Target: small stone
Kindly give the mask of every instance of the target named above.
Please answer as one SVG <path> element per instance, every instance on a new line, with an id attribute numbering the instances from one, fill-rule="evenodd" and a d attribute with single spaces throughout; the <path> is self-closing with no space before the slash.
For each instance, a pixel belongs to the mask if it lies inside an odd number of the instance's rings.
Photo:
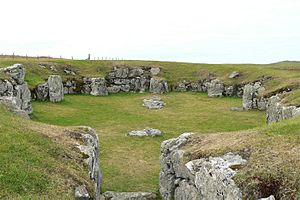
<path id="1" fill-rule="evenodd" d="M 156 67 L 152 67 L 150 70 L 151 75 L 154 76 L 158 75 L 160 72 L 160 68 Z"/>
<path id="2" fill-rule="evenodd" d="M 75 199 L 78 200 L 89 200 L 90 198 L 90 196 L 85 186 L 83 185 L 76 187 L 75 190 Z"/>
<path id="3" fill-rule="evenodd" d="M 128 135 L 133 136 L 153 136 L 151 137 L 155 136 L 159 136 L 163 133 L 160 130 L 151 128 L 147 128 L 143 130 L 139 130 L 131 131 L 129 132 Z"/>
<path id="4" fill-rule="evenodd" d="M 229 76 L 230 79 L 237 78 L 240 76 L 240 73 L 236 71 L 232 72 Z"/>
<path id="5" fill-rule="evenodd" d="M 150 98 L 152 99 L 145 99 L 144 98 L 143 103 L 144 101 L 143 106 L 149 109 L 159 109 L 163 108 L 166 104 L 162 100 L 161 98 L 155 96 L 155 97 Z"/>
<path id="6" fill-rule="evenodd" d="M 156 198 L 156 194 L 148 192 L 116 192 L 108 191 L 104 193 L 103 194 L 104 198 L 105 196 L 105 200 L 155 200 Z"/>
<path id="7" fill-rule="evenodd" d="M 275 200 L 275 197 L 272 195 L 270 195 L 270 196 L 266 198 L 261 198 L 257 200 Z"/>

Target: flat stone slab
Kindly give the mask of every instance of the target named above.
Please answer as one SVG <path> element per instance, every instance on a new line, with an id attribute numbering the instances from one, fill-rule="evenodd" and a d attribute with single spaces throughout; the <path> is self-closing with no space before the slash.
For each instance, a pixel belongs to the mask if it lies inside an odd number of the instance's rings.
<path id="1" fill-rule="evenodd" d="M 150 136 L 155 137 L 153 136 L 158 136 L 162 135 L 162 132 L 160 130 L 151 128 L 147 128 L 142 130 L 138 130 L 130 131 L 128 134 L 128 135 L 133 136 Z"/>
<path id="2" fill-rule="evenodd" d="M 159 97 L 155 96 L 155 97 L 150 98 L 152 99 L 144 99 L 143 102 L 143 106 L 149 109 L 160 109 L 164 107 L 166 105 L 163 100 Z"/>
<path id="3" fill-rule="evenodd" d="M 116 192 L 108 191 L 104 193 L 103 192 L 104 199 L 107 200 L 155 200 L 156 198 L 156 194 L 148 192 Z"/>

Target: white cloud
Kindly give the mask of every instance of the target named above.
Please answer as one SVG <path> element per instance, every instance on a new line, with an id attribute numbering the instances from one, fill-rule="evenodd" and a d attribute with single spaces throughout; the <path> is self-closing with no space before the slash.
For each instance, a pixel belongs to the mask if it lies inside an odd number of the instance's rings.
<path id="1" fill-rule="evenodd" d="M 84 1 L 58 0 L 11 0 L 0 2 L 1 10 L 0 53 L 9 53 L 37 55 L 46 55 L 83 58 L 89 53 L 97 57 L 121 57 L 129 59 L 171 60 L 197 62 L 271 62 L 289 59 L 294 60 L 299 59 L 300 51 L 300 1 L 296 0 L 187 0 L 154 0 L 150 1 L 142 0 L 88 0 Z"/>

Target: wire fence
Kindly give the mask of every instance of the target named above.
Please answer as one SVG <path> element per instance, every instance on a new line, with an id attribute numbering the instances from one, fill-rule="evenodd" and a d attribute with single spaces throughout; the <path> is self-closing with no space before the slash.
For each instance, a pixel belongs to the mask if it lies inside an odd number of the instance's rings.
<path id="1" fill-rule="evenodd" d="M 11 54 L 2 54 L 4 53 L 0 54 L 0 58 L 17 59 L 27 59 L 25 60 L 34 59 L 38 59 L 36 60 L 43 59 L 56 59 L 73 60 L 124 60 L 124 58 L 114 57 L 107 57 L 101 56 L 103 57 L 95 56 L 91 56 L 91 54 L 88 54 L 87 58 L 78 58 L 80 59 L 73 57 L 75 56 L 65 57 L 61 56 L 57 57 L 53 57 L 49 55 L 47 56 L 38 56 L 40 55 L 34 56 L 30 56 L 26 54 L 24 55 L 16 55 L 15 53 Z"/>

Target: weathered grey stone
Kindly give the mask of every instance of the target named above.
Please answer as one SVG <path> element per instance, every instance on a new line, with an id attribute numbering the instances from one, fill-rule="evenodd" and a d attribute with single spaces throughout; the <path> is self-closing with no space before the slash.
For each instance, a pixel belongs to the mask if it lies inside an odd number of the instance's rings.
<path id="1" fill-rule="evenodd" d="M 83 185 L 76 187 L 75 190 L 75 200 L 89 200 L 90 198 L 90 196 L 85 186 Z"/>
<path id="2" fill-rule="evenodd" d="M 0 68 L 0 71 L 6 72 L 8 76 L 10 76 L 9 80 L 1 79 L 0 80 L 0 102 L 4 104 L 13 112 L 20 116 L 28 118 L 30 117 L 28 115 L 32 113 L 31 97 L 31 93 L 28 87 L 26 82 L 24 80 L 25 74 L 25 70 L 21 64 L 15 64 L 15 65 L 8 67 L 4 68 Z"/>
<path id="3" fill-rule="evenodd" d="M 275 96 L 270 97 L 268 101 L 267 109 L 266 113 L 267 117 L 266 116 L 267 120 L 268 123 L 277 122 L 281 120 L 282 120 L 282 107 L 280 103 L 280 101 L 281 101 L 279 96 L 275 95 Z"/>
<path id="4" fill-rule="evenodd" d="M 91 78 L 92 83 L 91 84 L 91 92 L 90 94 L 94 96 L 107 96 L 108 94 L 107 86 L 106 84 L 106 80 L 103 78 Z"/>
<path id="5" fill-rule="evenodd" d="M 275 197 L 272 195 L 269 196 L 269 197 L 257 199 L 260 200 L 275 200 Z"/>
<path id="6" fill-rule="evenodd" d="M 8 74 L 15 80 L 17 84 L 22 84 L 24 83 L 25 73 L 25 69 L 22 64 L 13 64 L 15 65 L 4 68 L 0 68 L 0 71 L 3 71 Z"/>
<path id="7" fill-rule="evenodd" d="M 73 70 L 69 69 L 64 69 L 64 73 L 68 75 L 72 75 L 75 76 L 76 74 Z"/>
<path id="8" fill-rule="evenodd" d="M 178 149 L 188 142 L 188 139 L 191 137 L 192 133 L 183 133 L 177 138 L 170 139 L 163 142 L 162 141 L 161 148 L 160 164 L 161 168 L 159 181 L 160 179 L 159 187 L 160 193 L 162 197 L 162 199 L 166 200 L 170 200 L 174 198 L 175 182 L 176 179 L 175 170 L 173 166 L 173 159 L 174 155 Z M 182 165 L 178 164 L 177 164 L 176 168 L 182 169 Z M 178 153 L 180 154 L 175 155 L 176 158 L 181 157 L 182 153 Z"/>
<path id="9" fill-rule="evenodd" d="M 265 88 L 263 87 L 261 82 L 256 82 L 255 84 L 251 83 L 244 86 L 243 95 L 243 108 L 246 110 L 254 109 L 265 110 L 267 105 L 267 101 L 266 99 L 262 97 L 263 91 L 264 93 Z"/>
<path id="10" fill-rule="evenodd" d="M 112 87 L 107 87 L 108 93 L 117 93 L 121 91 L 121 86 L 110 86 Z"/>
<path id="11" fill-rule="evenodd" d="M 150 88 L 149 90 L 151 93 L 160 94 L 164 93 L 169 92 L 167 81 L 155 78 L 151 78 L 150 81 Z"/>
<path id="12" fill-rule="evenodd" d="M 105 196 L 105 200 L 155 200 L 156 198 L 156 194 L 148 192 L 116 192 L 108 191 L 104 193 L 103 194 L 104 198 Z"/>
<path id="13" fill-rule="evenodd" d="M 189 141 L 187 140 L 191 137 L 191 133 L 185 133 L 177 138 L 171 139 L 163 142 L 161 146 L 161 151 L 162 153 L 160 159 L 161 168 L 160 175 L 160 192 L 163 200 L 169 200 L 173 199 L 177 200 L 195 200 L 202 199 L 206 200 L 215 199 L 225 199 L 229 200 L 234 199 L 242 199 L 242 194 L 239 188 L 237 187 L 232 178 L 237 173 L 230 167 L 238 168 L 242 167 L 246 162 L 241 156 L 232 153 L 228 153 L 222 156 L 218 157 L 201 158 L 199 159 L 190 161 L 186 163 L 184 157 L 184 150 L 180 149 Z"/>
<path id="14" fill-rule="evenodd" d="M 173 91 L 182 92 L 186 92 L 188 89 L 188 83 L 184 81 L 179 83 L 178 83 L 173 86 Z"/>
<path id="15" fill-rule="evenodd" d="M 151 128 L 147 128 L 142 130 L 138 130 L 130 131 L 128 134 L 128 135 L 133 136 L 153 136 L 151 137 L 155 136 L 159 136 L 163 133 L 160 130 Z"/>
<path id="16" fill-rule="evenodd" d="M 196 92 L 202 92 L 202 84 L 199 82 L 193 82 L 189 85 L 191 86 L 191 91 Z"/>
<path id="17" fill-rule="evenodd" d="M 68 80 L 63 83 L 64 87 L 64 94 L 75 94 L 77 93 L 76 90 L 77 85 L 75 80 Z"/>
<path id="18" fill-rule="evenodd" d="M 217 79 L 215 79 L 213 80 L 207 84 L 207 88 L 208 96 L 211 97 L 222 97 L 223 95 L 224 90 L 224 86 L 223 82 Z"/>
<path id="19" fill-rule="evenodd" d="M 52 75 L 48 78 L 49 96 L 49 100 L 52 102 L 59 102 L 63 100 L 64 98 L 64 90 L 62 80 L 60 76 L 58 75 Z"/>
<path id="20" fill-rule="evenodd" d="M 49 87 L 47 81 L 46 83 L 38 85 L 35 89 L 35 93 L 36 97 L 37 100 L 44 101 L 48 99 L 49 95 Z"/>
<path id="21" fill-rule="evenodd" d="M 165 105 L 164 101 L 160 98 L 156 96 L 154 97 L 153 97 L 150 99 L 144 99 L 143 102 L 143 106 L 148 108 L 149 109 L 160 109 L 164 107 Z"/>
<path id="22" fill-rule="evenodd" d="M 121 85 L 121 91 L 125 92 L 129 92 L 130 90 L 130 85 Z"/>
<path id="23" fill-rule="evenodd" d="M 230 79 L 237 78 L 240 76 L 240 73 L 235 71 L 233 72 L 229 75 L 229 77 Z"/>
<path id="24" fill-rule="evenodd" d="M 98 136 L 94 130 L 92 128 L 84 126 L 82 126 L 78 128 L 86 133 L 82 136 L 83 144 L 84 145 L 79 145 L 77 146 L 81 152 L 88 156 L 85 160 L 86 164 L 87 162 L 90 178 L 94 183 L 95 187 L 95 199 L 98 200 L 100 199 L 100 192 L 102 180 L 102 176 L 100 170 L 100 151 L 99 140 Z"/>
<path id="25" fill-rule="evenodd" d="M 139 68 L 135 68 L 133 69 L 129 69 L 128 72 L 129 70 L 128 74 L 128 78 L 134 78 L 142 76 L 144 72 L 144 70 Z"/>
<path id="26" fill-rule="evenodd" d="M 150 70 L 151 75 L 154 76 L 158 75 L 160 72 L 160 68 L 158 67 L 152 67 Z"/>
<path id="27" fill-rule="evenodd" d="M 13 94 L 14 89 L 12 83 L 7 80 L 1 79 L 0 80 L 0 96 L 12 96 Z"/>
<path id="28" fill-rule="evenodd" d="M 178 185 L 175 190 L 174 196 L 174 200 L 200 200 L 201 198 L 201 196 L 196 187 L 193 184 L 189 184 L 185 179 L 181 181 L 180 181 Z"/>
<path id="29" fill-rule="evenodd" d="M 196 165 L 193 169 L 197 168 L 195 175 L 195 185 L 201 195 L 202 199 L 207 200 L 214 199 L 219 200 L 227 199 L 229 200 L 234 199 L 239 200 L 237 199 L 242 199 L 242 195 L 241 190 L 237 187 L 232 178 L 236 173 L 236 172 L 229 167 L 234 166 L 246 164 L 246 160 L 242 159 L 239 155 L 231 154 L 233 153 L 229 153 L 225 155 L 220 157 L 213 157 L 196 160 L 194 161 L 194 165 Z"/>

